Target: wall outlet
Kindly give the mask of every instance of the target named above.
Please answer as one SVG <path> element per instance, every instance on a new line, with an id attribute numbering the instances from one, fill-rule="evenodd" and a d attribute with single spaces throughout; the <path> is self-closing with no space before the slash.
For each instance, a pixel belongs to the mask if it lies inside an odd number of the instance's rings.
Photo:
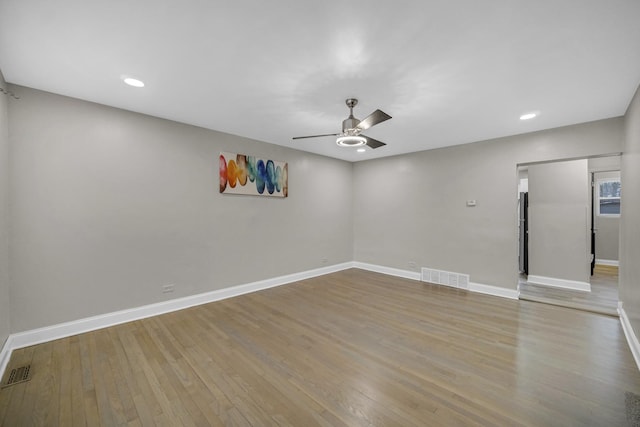
<path id="1" fill-rule="evenodd" d="M 408 263 L 409 268 L 414 269 L 418 268 L 417 267 L 417 266 L 416 262 L 411 261 L 409 262 Z"/>
<path id="2" fill-rule="evenodd" d="M 162 286 L 162 293 L 170 293 L 174 292 L 175 288 L 175 285 L 173 284 L 167 284 Z"/>

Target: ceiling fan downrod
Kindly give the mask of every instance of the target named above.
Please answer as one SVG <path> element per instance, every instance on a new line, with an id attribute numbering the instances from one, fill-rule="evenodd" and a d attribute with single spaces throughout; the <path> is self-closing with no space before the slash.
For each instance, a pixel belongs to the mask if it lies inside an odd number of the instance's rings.
<path id="1" fill-rule="evenodd" d="M 353 108 L 358 104 L 358 100 L 354 98 L 348 98 L 345 102 L 350 110 L 350 116 L 342 122 L 342 129 L 343 135 L 348 136 L 357 136 L 360 132 L 360 130 L 356 128 L 361 121 L 353 116 Z"/>

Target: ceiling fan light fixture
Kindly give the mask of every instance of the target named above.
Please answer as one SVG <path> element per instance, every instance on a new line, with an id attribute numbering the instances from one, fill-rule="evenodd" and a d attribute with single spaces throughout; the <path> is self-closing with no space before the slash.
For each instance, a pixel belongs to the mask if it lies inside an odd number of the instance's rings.
<path id="1" fill-rule="evenodd" d="M 367 142 L 366 138 L 361 136 L 350 136 L 341 136 L 337 138 L 336 142 L 338 146 L 345 147 L 355 147 L 364 146 Z"/>
<path id="2" fill-rule="evenodd" d="M 366 117 L 362 120 L 356 119 L 353 114 L 353 108 L 359 101 L 354 98 L 348 98 L 345 102 L 350 111 L 349 117 L 342 122 L 342 133 L 321 134 L 306 136 L 292 137 L 293 140 L 334 136 L 338 137 L 336 141 L 337 145 L 343 147 L 361 147 L 366 145 L 371 149 L 379 148 L 386 145 L 386 144 L 373 138 L 359 135 L 364 131 L 376 125 L 392 118 L 391 116 L 378 109 Z"/>

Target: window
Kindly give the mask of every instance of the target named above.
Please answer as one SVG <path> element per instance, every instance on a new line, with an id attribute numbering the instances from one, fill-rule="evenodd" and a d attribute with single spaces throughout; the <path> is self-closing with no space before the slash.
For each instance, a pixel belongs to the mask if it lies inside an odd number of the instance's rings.
<path id="1" fill-rule="evenodd" d="M 602 179 L 597 181 L 597 202 L 596 207 L 598 216 L 620 216 L 621 186 L 620 178 L 611 178 L 609 179 Z"/>

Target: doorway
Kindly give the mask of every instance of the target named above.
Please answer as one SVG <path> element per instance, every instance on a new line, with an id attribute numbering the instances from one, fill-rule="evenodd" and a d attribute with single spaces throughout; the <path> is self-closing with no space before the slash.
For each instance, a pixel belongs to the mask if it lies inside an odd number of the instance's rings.
<path id="1" fill-rule="evenodd" d="M 518 250 L 520 299 L 617 316 L 618 300 L 618 254 L 620 189 L 620 155 L 613 155 L 587 159 L 574 163 L 575 159 L 548 163 L 554 166 L 541 168 L 544 179 L 535 179 L 540 176 L 537 166 L 545 163 L 518 165 L 518 203 L 519 245 Z M 542 188 L 546 180 L 551 180 L 552 185 Z M 532 195 L 534 207 L 529 205 Z M 573 234 L 567 229 L 573 226 Z M 540 196 L 540 190 L 547 193 Z"/>

